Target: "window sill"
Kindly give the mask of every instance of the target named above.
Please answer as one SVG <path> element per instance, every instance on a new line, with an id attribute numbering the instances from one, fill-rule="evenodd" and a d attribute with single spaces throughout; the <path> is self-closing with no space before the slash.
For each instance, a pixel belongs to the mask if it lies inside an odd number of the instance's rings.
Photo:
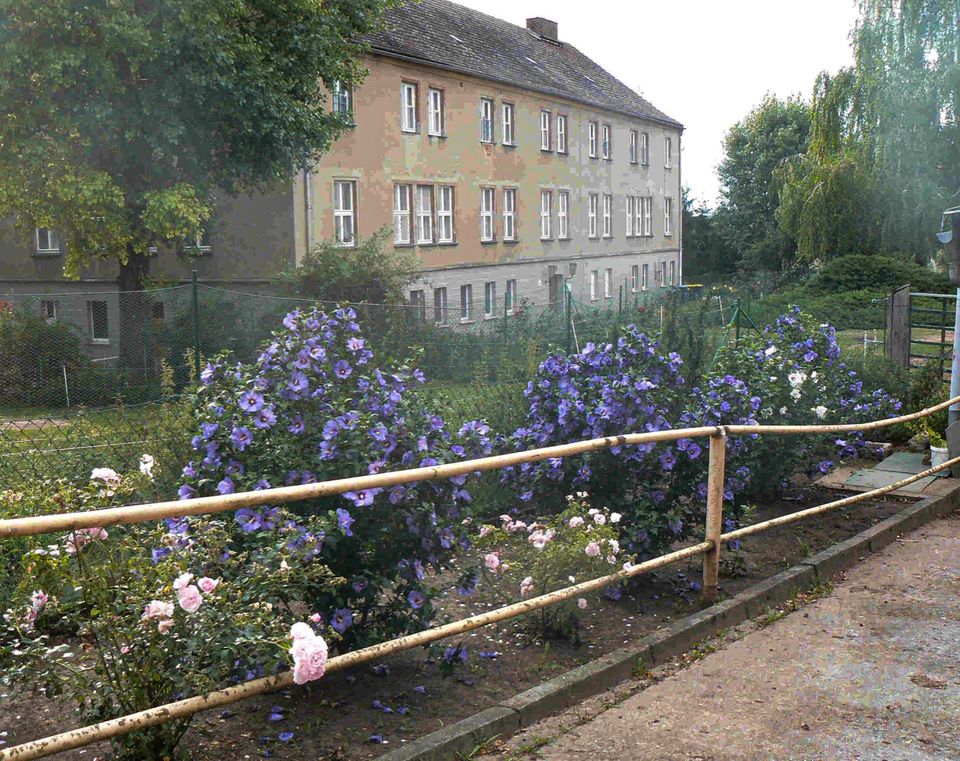
<path id="1" fill-rule="evenodd" d="M 90 338 L 90 344 L 95 345 L 110 345 L 110 339 L 94 338 Z"/>
<path id="2" fill-rule="evenodd" d="M 446 139 L 448 134 L 444 133 L 440 134 L 434 133 L 430 133 L 428 132 L 427 134 L 429 138 Z"/>
<path id="3" fill-rule="evenodd" d="M 553 153 L 554 151 L 550 148 L 544 148 L 542 145 L 540 149 L 541 153 Z"/>
<path id="4" fill-rule="evenodd" d="M 405 129 L 401 128 L 401 132 L 402 134 L 411 135 L 417 135 L 419 134 L 419 130 L 415 129 Z"/>
<path id="5" fill-rule="evenodd" d="M 479 141 L 481 145 L 491 145 L 491 146 L 496 144 L 495 141 L 491 140 L 484 140 L 482 139 Z"/>
<path id="6" fill-rule="evenodd" d="M 520 242 L 518 238 L 511 238 L 509 239 L 504 239 L 502 242 L 506 245 L 510 244 L 514 245 Z"/>
<path id="7" fill-rule="evenodd" d="M 484 318 L 485 321 L 489 321 L 498 319 L 498 316 L 493 314 L 486 314 L 485 313 Z"/>
<path id="8" fill-rule="evenodd" d="M 495 239 L 481 239 L 481 245 L 488 245 L 495 244 L 499 241 L 498 240 L 494 238 Z"/>
<path id="9" fill-rule="evenodd" d="M 458 245 L 458 241 L 438 241 L 436 245 L 439 246 L 450 247 Z"/>
<path id="10" fill-rule="evenodd" d="M 411 242 L 395 242 L 394 245 L 395 248 L 413 248 L 416 246 Z"/>
<path id="11" fill-rule="evenodd" d="M 462 324 L 469 324 L 475 322 L 475 319 L 470 317 L 464 318 L 463 317 L 459 319 L 459 323 Z"/>
<path id="12" fill-rule="evenodd" d="M 40 250 L 38 251 L 33 251 L 32 256 L 39 258 L 49 258 L 59 256 L 63 253 L 59 250 Z"/>
<path id="13" fill-rule="evenodd" d="M 517 146 L 517 144 L 512 142 L 510 143 L 503 142 L 505 143 L 501 143 L 502 147 L 511 149 L 515 149 Z"/>

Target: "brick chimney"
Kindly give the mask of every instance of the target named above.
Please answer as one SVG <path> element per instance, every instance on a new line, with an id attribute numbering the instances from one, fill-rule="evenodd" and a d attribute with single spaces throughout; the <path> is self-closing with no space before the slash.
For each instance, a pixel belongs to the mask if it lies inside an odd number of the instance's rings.
<path id="1" fill-rule="evenodd" d="M 543 38 L 554 43 L 558 42 L 558 23 L 541 17 L 534 17 L 526 19 L 526 28 Z"/>

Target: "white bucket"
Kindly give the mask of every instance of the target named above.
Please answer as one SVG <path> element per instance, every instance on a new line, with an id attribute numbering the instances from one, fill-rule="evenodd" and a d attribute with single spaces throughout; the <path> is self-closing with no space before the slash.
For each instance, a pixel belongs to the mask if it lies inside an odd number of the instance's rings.
<path id="1" fill-rule="evenodd" d="M 949 460 L 949 449 L 946 447 L 938 447 L 930 445 L 931 463 L 931 468 L 941 464 Z"/>

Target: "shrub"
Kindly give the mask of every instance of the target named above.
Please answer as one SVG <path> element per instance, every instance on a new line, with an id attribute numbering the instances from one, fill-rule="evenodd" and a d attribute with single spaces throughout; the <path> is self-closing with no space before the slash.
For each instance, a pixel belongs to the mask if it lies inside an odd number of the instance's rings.
<path id="1" fill-rule="evenodd" d="M 818 273 L 811 283 L 807 286 L 807 290 L 818 293 L 834 293 L 865 290 L 876 290 L 888 292 L 907 284 L 916 292 L 950 293 L 954 288 L 946 275 L 906 259 L 875 255 L 848 255 L 828 261 Z"/>
<path id="2" fill-rule="evenodd" d="M 322 675 L 322 652 L 305 675 L 295 637 L 317 637 L 312 627 L 304 621 L 310 610 L 305 591 L 336 582 L 322 563 L 300 564 L 287 532 L 274 534 L 274 542 L 240 548 L 231 539 L 228 520 L 206 518 L 194 520 L 192 534 L 170 533 L 164 525 L 81 529 L 27 554 L 18 602 L 5 616 L 7 645 L 2 653 L 8 677 L 74 704 L 85 721 L 94 722 L 137 711 L 286 669 L 293 653 L 296 682 Z M 187 758 L 177 746 L 192 717 L 185 717 L 111 740 L 115 759 Z M 124 477 L 102 468 L 82 491 L 90 508 L 104 506 L 117 496 L 129 497 L 138 477 Z"/>
<path id="3" fill-rule="evenodd" d="M 253 365 L 228 366 L 220 360 L 207 365 L 194 403 L 200 430 L 192 442 L 201 459 L 187 464 L 179 496 L 247 491 L 469 459 L 490 452 L 487 424 L 472 421 L 452 434 L 441 417 L 430 410 L 420 389 L 424 375 L 407 367 L 376 367 L 351 309 L 339 309 L 329 315 L 315 309 L 291 312 Z M 299 566 L 317 559 L 345 581 L 331 589 L 325 584 L 311 590 L 310 604 L 330 619 L 347 646 L 377 641 L 426 626 L 433 614 L 432 593 L 424 584 L 426 567 L 442 569 L 458 547 L 469 544 L 462 521 L 472 495 L 465 489 L 466 476 L 445 481 L 430 481 L 295 503 L 289 517 L 275 507 L 239 510 L 231 524 L 233 542 L 243 548 L 274 542 L 278 532 L 292 535 L 289 541 L 298 548 Z M 190 519 L 176 522 L 178 530 L 192 532 Z"/>
<path id="4" fill-rule="evenodd" d="M 610 574 L 626 559 L 621 553 L 618 526 L 621 514 L 590 507 L 586 492 L 566 496 L 567 509 L 558 515 L 542 518 L 529 523 L 502 514 L 499 527 L 487 524 L 481 527 L 476 544 L 479 556 L 478 564 L 485 583 L 504 605 L 529 597 L 539 596 L 574 583 Z M 524 618 L 526 630 L 535 638 L 566 637 L 577 641 L 579 624 L 577 611 L 587 606 L 587 600 L 582 598 L 539 609 Z M 619 589 L 609 589 L 608 594 L 618 596 Z"/>

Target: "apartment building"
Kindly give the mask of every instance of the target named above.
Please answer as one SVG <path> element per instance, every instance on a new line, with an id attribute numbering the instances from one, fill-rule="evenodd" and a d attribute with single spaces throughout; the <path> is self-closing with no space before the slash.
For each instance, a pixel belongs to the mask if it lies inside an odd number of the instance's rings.
<path id="1" fill-rule="evenodd" d="M 356 92 L 334 87 L 328 107 L 351 114 L 353 125 L 315 165 L 272 194 L 221 199 L 209 230 L 191 256 L 162 253 L 151 270 L 167 280 L 182 281 L 196 268 L 202 281 L 263 289 L 278 271 L 296 264 L 316 242 L 330 238 L 347 249 L 384 226 L 392 230 L 392 245 L 415 250 L 424 270 L 408 296 L 426 318 L 460 321 L 499 317 L 523 302 L 560 305 L 568 288 L 579 301 L 601 305 L 615 303 L 621 289 L 630 297 L 682 282 L 680 125 L 559 36 L 556 22 L 534 17 L 521 27 L 445 0 L 410 0 L 388 10 L 384 29 L 369 39 L 364 64 L 370 73 Z M 64 245 L 54 230 L 40 229 L 26 246 L 9 225 L 0 228 L 0 295 L 66 291 L 115 292 L 115 267 L 98 261 L 77 281 L 64 282 L 61 273 Z M 94 298 L 79 320 L 90 341 L 107 355 L 118 336 L 116 302 Z"/>

